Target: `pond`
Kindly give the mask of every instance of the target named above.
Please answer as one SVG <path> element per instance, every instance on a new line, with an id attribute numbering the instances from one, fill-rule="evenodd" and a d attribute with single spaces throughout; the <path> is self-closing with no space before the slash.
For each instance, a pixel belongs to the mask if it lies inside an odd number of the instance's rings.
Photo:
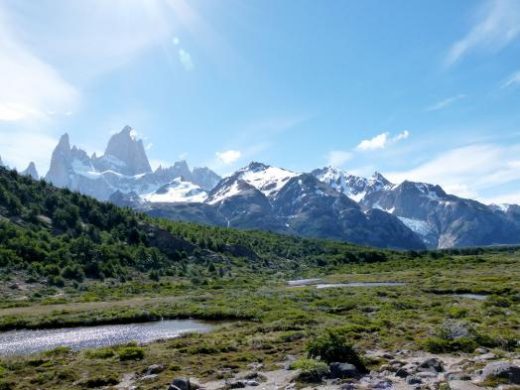
<path id="1" fill-rule="evenodd" d="M 301 286 L 313 285 L 318 283 L 321 282 L 321 279 L 314 278 L 312 279 L 305 279 L 291 280 L 287 282 L 289 286 L 294 286 L 292 287 Z"/>
<path id="2" fill-rule="evenodd" d="M 25 355 L 45 351 L 64 346 L 69 347 L 74 350 L 103 347 L 128 343 L 134 341 L 138 343 L 147 343 L 157 340 L 174 338 L 189 332 L 206 333 L 213 329 L 213 325 L 199 321 L 191 320 L 163 320 L 165 321 L 112 325 L 68 328 L 33 330 L 17 330 L 0 333 L 0 356 Z"/>
<path id="3" fill-rule="evenodd" d="M 316 287 L 318 289 L 333 288 L 356 287 L 384 287 L 403 286 L 407 283 L 395 282 L 351 282 L 349 283 L 324 284 L 317 284 Z"/>

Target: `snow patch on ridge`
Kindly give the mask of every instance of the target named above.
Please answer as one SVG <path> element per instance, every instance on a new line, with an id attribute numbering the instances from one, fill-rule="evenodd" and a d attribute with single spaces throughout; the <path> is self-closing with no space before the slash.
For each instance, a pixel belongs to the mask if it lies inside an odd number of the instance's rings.
<path id="1" fill-rule="evenodd" d="M 198 186 L 190 182 L 184 181 L 180 178 L 176 178 L 169 184 L 160 188 L 156 191 L 142 196 L 144 200 L 154 203 L 175 203 L 190 202 L 203 203 L 207 198 L 207 193 Z"/>
<path id="2" fill-rule="evenodd" d="M 293 177 L 297 176 L 297 173 L 280 168 L 274 167 L 265 167 L 264 169 L 254 170 L 244 170 L 240 175 L 241 179 L 259 190 L 267 197 L 271 197 L 278 193 L 285 184 Z"/>
<path id="3" fill-rule="evenodd" d="M 405 224 L 409 229 L 423 237 L 424 237 L 433 233 L 434 231 L 433 227 L 426 221 L 422 220 L 415 219 L 403 217 L 398 216 L 399 220 Z"/>

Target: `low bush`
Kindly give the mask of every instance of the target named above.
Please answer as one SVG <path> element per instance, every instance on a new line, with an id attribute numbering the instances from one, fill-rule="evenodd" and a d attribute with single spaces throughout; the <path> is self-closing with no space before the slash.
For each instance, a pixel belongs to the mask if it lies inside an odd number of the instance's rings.
<path id="1" fill-rule="evenodd" d="M 117 353 L 118 353 L 119 360 L 123 361 L 134 360 L 142 360 L 144 357 L 144 349 L 140 347 L 136 346 L 127 346 L 119 349 L 118 349 Z"/>
<path id="2" fill-rule="evenodd" d="M 306 382 L 310 382 L 314 383 L 321 382 L 322 378 L 328 375 L 330 371 L 328 365 L 324 362 L 312 359 L 307 359 L 303 358 L 293 362 L 290 366 L 290 369 L 296 370 L 300 370 L 299 379 Z"/>
<path id="3" fill-rule="evenodd" d="M 362 372 L 367 372 L 366 367 L 357 353 L 347 341 L 343 333 L 342 333 L 336 329 L 327 329 L 325 333 L 315 338 L 308 343 L 307 350 L 310 358 L 319 358 L 327 363 L 338 362 L 343 362 L 352 364 L 358 368 Z"/>

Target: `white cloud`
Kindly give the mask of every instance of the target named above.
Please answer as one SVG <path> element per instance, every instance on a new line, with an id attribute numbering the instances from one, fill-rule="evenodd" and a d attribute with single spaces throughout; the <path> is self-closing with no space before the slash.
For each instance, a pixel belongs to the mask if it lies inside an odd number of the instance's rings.
<path id="1" fill-rule="evenodd" d="M 453 96 L 440 101 L 426 108 L 426 111 L 436 111 L 441 110 L 466 97 L 466 95 L 462 94 L 458 94 L 460 95 Z"/>
<path id="2" fill-rule="evenodd" d="M 34 161 L 36 165 L 40 175 L 44 175 L 49 164 L 52 152 L 58 142 L 57 138 L 47 134 L 29 131 L 25 132 L 21 132 L 9 130 L 0 130 L 0 151 L 2 160 L 11 167 L 20 170 L 25 169 L 30 161 Z"/>
<path id="3" fill-rule="evenodd" d="M 24 45 L 15 38 L 14 32 L 10 28 L 0 8 L 0 58 L 0 117 L 0 121 L 13 122 L 32 119 L 43 119 L 50 116 L 59 115 L 65 115 L 77 102 L 79 94 L 73 86 L 64 80 L 54 68 L 37 57 Z"/>
<path id="4" fill-rule="evenodd" d="M 496 187 L 520 180 L 520 161 L 518 157 L 520 150 L 520 145 L 501 146 L 494 144 L 478 144 L 456 148 L 440 154 L 415 168 L 409 170 L 397 172 L 389 172 L 385 175 L 391 180 L 397 183 L 407 180 L 433 183 L 441 185 L 446 191 L 460 196 L 480 198 L 481 194 L 486 191 L 495 191 Z"/>
<path id="5" fill-rule="evenodd" d="M 370 139 L 364 140 L 357 145 L 356 149 L 360 151 L 371 151 L 385 148 L 409 137 L 410 133 L 406 130 L 405 130 L 393 137 L 392 138 L 389 132 L 382 133 Z"/>
<path id="6" fill-rule="evenodd" d="M 520 86 L 520 70 L 511 75 L 503 84 L 502 87 L 505 88 L 509 87 Z"/>
<path id="7" fill-rule="evenodd" d="M 216 155 L 217 159 L 224 164 L 227 165 L 233 164 L 235 162 L 242 156 L 241 152 L 237 150 L 226 150 L 228 151 L 221 152 L 217 152 Z"/>
<path id="8" fill-rule="evenodd" d="M 335 167 L 339 167 L 343 165 L 348 161 L 352 159 L 353 156 L 351 152 L 338 150 L 336 150 L 328 152 L 327 157 L 327 165 Z"/>
<path id="9" fill-rule="evenodd" d="M 186 71 L 190 71 L 193 70 L 194 66 L 192 58 L 190 54 L 185 50 L 181 48 L 181 49 L 178 50 L 179 60 Z"/>
<path id="10" fill-rule="evenodd" d="M 461 60 L 465 56 L 469 53 L 476 50 L 495 52 L 501 50 L 517 38 L 520 34 L 520 2 L 516 0 L 498 0 L 486 2 L 479 8 L 477 19 L 470 31 L 461 39 L 457 41 L 451 46 L 445 59 L 445 65 L 450 66 Z"/>

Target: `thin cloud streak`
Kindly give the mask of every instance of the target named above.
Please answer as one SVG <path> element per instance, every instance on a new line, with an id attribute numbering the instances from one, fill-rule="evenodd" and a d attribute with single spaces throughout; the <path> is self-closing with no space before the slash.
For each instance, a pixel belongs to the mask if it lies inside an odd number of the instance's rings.
<path id="1" fill-rule="evenodd" d="M 520 70 L 511 75 L 502 85 L 502 88 L 515 87 L 516 87 L 520 86 Z"/>
<path id="2" fill-rule="evenodd" d="M 438 111 L 446 108 L 450 106 L 454 103 L 467 97 L 463 94 L 458 94 L 460 95 L 453 96 L 440 101 L 426 108 L 426 111 Z"/>
<path id="3" fill-rule="evenodd" d="M 451 46 L 444 60 L 444 65 L 448 67 L 452 66 L 461 60 L 470 53 L 474 51 L 483 51 L 496 52 L 501 50 L 515 40 L 520 34 L 520 2 L 513 0 L 486 1 L 478 11 L 479 16 L 477 21 L 466 35 Z"/>

